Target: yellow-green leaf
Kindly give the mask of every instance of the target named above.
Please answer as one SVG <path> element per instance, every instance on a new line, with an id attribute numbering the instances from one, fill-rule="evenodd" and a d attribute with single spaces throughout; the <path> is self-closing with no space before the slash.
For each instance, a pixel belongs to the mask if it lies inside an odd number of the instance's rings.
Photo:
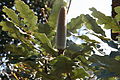
<path id="1" fill-rule="evenodd" d="M 80 38 L 88 42 L 99 43 L 98 41 L 90 39 L 88 36 L 84 35 L 80 36 L 77 36 Z"/>
<path id="2" fill-rule="evenodd" d="M 72 18 L 71 20 L 67 25 L 68 30 L 72 32 L 76 32 L 76 29 L 80 29 L 82 26 L 83 21 L 82 20 L 82 15 L 79 16 L 75 18 Z"/>
<path id="3" fill-rule="evenodd" d="M 63 6 L 66 6 L 66 2 L 63 0 L 55 0 L 52 11 L 50 15 L 48 20 L 50 25 L 53 29 L 55 29 L 57 22 L 57 20 L 60 8 Z"/>
<path id="4" fill-rule="evenodd" d="M 12 23 L 8 21 L 2 21 L 1 23 L 0 21 L 0 26 L 2 26 L 2 29 L 3 31 L 7 31 L 11 33 L 14 33 L 16 29 L 13 23 Z"/>
<path id="5" fill-rule="evenodd" d="M 100 34 L 104 36 L 105 36 L 105 33 L 103 29 L 97 24 L 95 19 L 93 19 L 90 15 L 86 14 L 88 15 L 84 15 L 83 14 L 82 19 L 84 22 L 86 27 L 89 29 L 93 30 L 95 33 Z"/>
<path id="6" fill-rule="evenodd" d="M 50 41 L 46 35 L 47 34 L 41 33 L 34 33 L 35 38 L 39 39 L 43 44 L 47 44 L 48 46 L 52 48 L 51 42 Z"/>
<path id="7" fill-rule="evenodd" d="M 3 12 L 7 13 L 6 14 L 14 23 L 19 24 L 19 21 L 18 16 L 15 12 L 14 10 L 10 9 L 5 6 L 3 8 Z"/>
<path id="8" fill-rule="evenodd" d="M 20 14 L 20 17 L 24 18 L 23 19 L 25 20 L 23 20 L 26 25 L 28 26 L 29 30 L 35 30 L 36 28 L 36 26 L 38 19 L 37 15 L 36 17 L 33 11 L 29 8 L 29 6 L 22 1 L 20 0 L 16 0 L 15 3 L 15 7 L 18 12 L 20 12 L 19 16 Z"/>

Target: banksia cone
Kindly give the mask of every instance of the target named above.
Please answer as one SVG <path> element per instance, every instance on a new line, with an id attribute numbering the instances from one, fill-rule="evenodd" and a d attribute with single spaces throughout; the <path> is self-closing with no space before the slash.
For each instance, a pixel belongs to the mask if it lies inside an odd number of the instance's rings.
<path id="1" fill-rule="evenodd" d="M 66 15 L 67 11 L 65 7 L 62 7 L 60 10 L 58 17 L 57 31 L 56 38 L 56 46 L 58 50 L 64 50 L 66 47 Z"/>

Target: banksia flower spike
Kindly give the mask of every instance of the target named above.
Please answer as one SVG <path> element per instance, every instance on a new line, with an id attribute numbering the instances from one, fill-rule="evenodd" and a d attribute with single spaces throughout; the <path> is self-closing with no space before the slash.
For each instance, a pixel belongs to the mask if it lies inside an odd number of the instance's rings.
<path id="1" fill-rule="evenodd" d="M 66 7 L 62 7 L 60 10 L 58 17 L 57 29 L 56 40 L 56 46 L 59 51 L 59 52 L 63 52 L 66 47 L 66 29 L 67 31 L 66 26 L 66 14 L 67 12 Z"/>

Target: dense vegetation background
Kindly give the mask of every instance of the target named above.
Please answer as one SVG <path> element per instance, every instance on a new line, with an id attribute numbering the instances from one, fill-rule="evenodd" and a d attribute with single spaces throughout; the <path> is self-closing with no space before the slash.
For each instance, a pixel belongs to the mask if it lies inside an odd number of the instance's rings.
<path id="1" fill-rule="evenodd" d="M 120 30 L 119 22 L 120 20 L 120 8 L 119 6 L 115 8 L 116 15 L 114 17 L 108 16 L 105 15 L 94 8 L 90 8 L 90 11 L 92 11 L 92 15 L 86 14 L 87 15 L 82 14 L 79 16 L 75 18 L 71 19 L 71 22 L 67 23 L 67 40 L 66 47 L 64 51 L 64 53 L 59 54 L 60 52 L 58 48 L 56 48 L 56 42 L 55 38 L 56 34 L 56 26 L 59 13 L 59 12 L 62 6 L 66 7 L 67 3 L 62 0 L 22 0 L 24 1 L 18 0 L 13 1 L 11 0 L 1 0 L 0 5 L 2 7 L 0 10 L 0 14 L 1 20 L 0 24 L 1 28 L 0 33 L 1 36 L 0 41 L 0 55 L 1 53 L 0 61 L 1 59 L 0 66 L 0 76 L 2 80 L 10 79 L 11 80 L 13 79 L 18 80 L 27 80 L 31 79 L 36 80 L 34 79 L 47 80 L 74 80 L 79 79 L 90 80 L 94 78 L 95 79 L 108 80 L 115 80 L 119 79 L 120 75 L 120 53 L 119 42 L 117 42 L 107 38 L 103 29 L 112 29 L 113 34 L 114 33 L 118 33 Z M 79 44 L 75 43 L 73 39 L 84 40 L 84 42 Z M 83 34 L 79 34 L 77 30 L 83 28 L 83 25 L 86 28 L 81 31 L 85 33 Z M 109 49 L 109 54 L 104 48 L 102 44 L 106 44 L 108 49 Z M 90 39 L 93 35 L 95 39 L 97 38 L 98 40 Z M 118 41 L 119 40 L 119 36 L 117 36 Z M 101 27 L 102 24 L 105 27 Z M 72 39 L 68 38 L 70 37 L 74 38 Z"/>

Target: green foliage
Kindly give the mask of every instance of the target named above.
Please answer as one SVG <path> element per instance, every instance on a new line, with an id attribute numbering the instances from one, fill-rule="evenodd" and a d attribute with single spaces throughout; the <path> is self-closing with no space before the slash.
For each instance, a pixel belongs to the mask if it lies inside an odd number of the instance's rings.
<path id="1" fill-rule="evenodd" d="M 81 78 L 85 78 L 85 76 L 89 76 L 89 74 L 82 68 L 78 68 L 74 70 L 73 71 L 74 76 L 73 79 Z"/>
<path id="2" fill-rule="evenodd" d="M 35 55 L 33 54 L 37 55 L 38 51 L 37 52 L 33 49 L 35 48 L 30 49 L 30 46 L 35 45 L 33 44 L 28 46 L 28 45 L 22 43 L 22 46 L 21 46 L 23 49 L 24 53 L 20 52 L 17 52 L 20 50 L 16 50 L 14 51 L 22 54 L 22 56 L 20 55 L 18 55 L 13 52 L 11 48 L 8 50 L 7 51 L 7 47 L 13 44 L 15 44 L 15 46 L 19 46 L 17 45 L 21 44 L 21 41 L 24 38 L 26 38 L 26 41 L 23 42 L 27 43 L 27 38 L 29 38 L 29 36 L 27 35 L 31 34 L 32 31 L 29 30 L 29 31 L 25 29 L 29 29 L 28 28 L 26 24 L 24 24 L 23 17 L 22 19 L 19 15 L 19 13 L 20 12 L 16 11 L 15 5 L 14 7 L 15 2 L 14 1 L 16 0 L 0 0 L 0 21 L 5 21 L 7 20 L 11 22 L 16 26 L 17 26 L 17 29 L 18 29 L 19 26 L 23 32 L 27 32 L 29 34 L 23 34 L 19 33 L 19 31 L 20 30 L 16 30 L 15 29 L 14 34 L 9 32 L 11 29 L 10 30 L 5 32 L 1 30 L 1 25 L 0 28 L 0 55 L 1 53 L 0 58 L 0 62 L 2 62 L 2 64 L 0 64 L 0 78 L 4 79 L 2 80 L 6 79 L 6 80 L 11 78 L 13 79 L 17 79 L 17 80 L 19 79 L 15 78 L 16 74 L 20 80 L 22 77 L 23 74 L 25 78 L 26 74 L 31 80 L 33 78 L 30 78 L 30 75 L 34 75 L 30 73 L 24 73 L 24 70 L 23 69 L 21 70 L 18 69 L 17 73 L 16 71 L 13 72 L 14 68 L 13 66 L 13 62 L 15 64 L 22 61 L 24 57 L 28 56 Z M 51 1 L 47 0 L 42 1 L 40 0 L 21 0 L 23 1 L 29 5 L 29 6 L 32 10 L 33 12 L 34 10 L 38 18 L 38 22 L 45 23 L 47 20 L 50 10 L 49 8 L 51 8 L 54 1 L 55 0 L 49 0 Z M 10 12 L 8 12 L 9 15 L 12 14 L 11 16 L 14 16 L 8 18 L 8 15 L 3 12 L 2 13 L 3 6 L 8 6 L 5 8 L 9 9 L 8 11 L 12 10 L 10 14 Z M 14 12 L 18 14 L 15 14 L 18 16 L 20 24 L 18 25 L 17 23 L 13 22 L 12 18 L 15 18 L 14 13 L 13 15 Z M 6 73 L 2 73 L 3 69 Z M 52 51 L 51 47 L 49 50 Z M 44 14 L 46 16 L 43 16 L 43 12 Z M 4 67 L 4 65 L 6 66 L 7 64 L 7 67 Z M 19 39 L 18 37 L 19 34 Z M 4 57 L 4 62 L 3 60 Z M 13 73 L 14 73 L 14 75 L 12 74 Z M 12 12 L 13 10 L 13 14 Z M 17 31 L 18 33 L 16 33 Z M 17 34 L 17 36 L 15 35 Z M 19 40 L 20 38 L 21 40 Z M 25 52 L 24 50 L 25 48 Z M 21 77 L 19 77 L 20 75 Z M 8 7 L 10 8 L 7 8 Z M 9 23 L 8 24 L 9 26 Z M 35 27 L 34 28 L 35 30 Z M 22 72 L 19 72 L 20 71 Z"/>
<path id="3" fill-rule="evenodd" d="M 108 55 L 109 56 L 104 56 L 92 55 L 94 56 L 90 56 L 92 57 L 88 59 L 93 62 L 95 62 L 93 64 L 99 65 L 99 69 L 101 69 L 101 71 L 99 72 L 101 72 L 106 69 L 108 71 L 107 74 L 113 73 L 113 76 L 118 76 L 120 74 L 120 70 L 119 69 L 120 65 L 119 61 L 115 59 L 116 58 Z M 114 55 L 117 53 L 113 52 L 109 55 L 113 55 L 114 53 Z M 110 74 L 109 76 L 105 76 L 107 77 L 111 77 Z M 102 71 L 102 67 L 104 67 L 103 69 Z M 100 77 L 100 74 L 98 74 L 99 75 Z M 97 67 L 96 65 L 95 67 Z M 119 56 L 120 56 L 120 55 L 119 54 Z M 117 56 L 116 55 L 116 57 L 117 57 Z M 103 76 L 101 76 L 101 77 L 102 77 Z"/>
<path id="4" fill-rule="evenodd" d="M 114 33 L 115 32 L 119 32 L 120 31 L 119 24 L 115 21 L 117 20 L 111 17 L 112 16 L 107 16 L 99 11 L 98 11 L 94 8 L 90 8 L 90 9 L 92 12 L 92 16 L 93 16 L 98 19 L 97 22 L 99 24 L 104 24 L 104 28 L 107 29 L 112 29 Z"/>
<path id="5" fill-rule="evenodd" d="M 16 11 L 15 11 L 4 6 L 3 12 L 5 12 L 9 19 L 8 21 L 5 17 L 6 21 L 2 21 L 0 22 L 0 26 L 2 26 L 2 31 L 7 31 L 9 35 L 15 39 L 17 39 L 21 42 L 18 44 L 12 44 L 14 43 L 4 45 L 6 49 L 4 50 L 6 51 L 10 51 L 11 53 L 7 57 L 9 58 L 9 62 L 15 65 L 13 66 L 19 70 L 14 75 L 15 79 L 38 79 L 40 78 L 44 80 L 66 80 L 85 79 L 89 79 L 93 78 L 89 72 L 93 72 L 94 76 L 100 79 L 110 78 L 113 77 L 118 77 L 119 74 L 120 76 L 120 71 L 118 70 L 120 66 L 119 62 L 120 60 L 120 55 L 119 53 L 118 44 L 111 40 L 105 37 L 105 33 L 103 29 L 101 28 L 99 24 L 104 24 L 106 29 L 112 29 L 113 25 L 118 27 L 114 29 L 114 31 L 119 30 L 118 26 L 117 21 L 109 16 L 109 17 L 98 11 L 94 8 L 91 8 L 92 14 L 94 17 L 91 17 L 89 14 L 85 15 L 83 14 L 73 19 L 67 24 L 68 30 L 69 33 L 73 33 L 68 35 L 69 36 L 73 36 L 77 38 L 77 39 L 81 39 L 85 41 L 84 42 L 79 44 L 76 43 L 71 40 L 67 39 L 67 46 L 64 52 L 64 54 L 59 55 L 57 50 L 55 48 L 53 43 L 55 43 L 54 39 L 55 37 L 55 30 L 57 22 L 57 18 L 59 11 L 61 7 L 66 5 L 66 3 L 62 0 L 56 0 L 51 11 L 52 11 L 50 15 L 47 23 L 42 24 L 38 22 L 38 19 L 34 12 L 22 1 L 18 0 L 16 0 L 15 3 L 15 7 Z M 94 54 L 96 50 L 101 53 L 103 53 L 103 49 L 102 51 L 101 49 L 102 46 L 100 44 L 102 40 L 104 44 L 105 43 L 109 45 L 109 47 L 113 48 L 118 49 L 115 53 L 115 51 L 111 51 L 110 55 L 99 56 L 99 55 Z M 96 41 L 96 40 L 90 38 L 86 35 L 72 35 L 77 33 L 75 29 L 80 29 L 83 25 L 87 26 L 86 27 L 88 32 L 85 34 L 89 34 L 98 37 L 101 41 Z M 119 8 L 116 8 L 117 16 L 119 16 Z M 31 74 L 35 78 L 30 78 Z M 98 19 L 96 23 L 96 21 L 95 17 Z M 90 33 L 89 30 L 93 30 Z"/>
<path id="6" fill-rule="evenodd" d="M 74 33 L 76 32 L 76 29 L 80 29 L 82 26 L 83 21 L 82 20 L 82 15 L 79 16 L 75 18 L 72 18 L 70 22 L 67 24 L 68 30 Z"/>
<path id="7" fill-rule="evenodd" d="M 97 26 L 99 25 L 95 22 L 97 21 L 91 17 L 87 14 L 88 15 L 83 15 L 82 20 L 84 21 L 85 25 L 87 28 L 92 30 L 96 33 L 99 34 L 103 34 L 101 35 L 105 36 L 105 31 L 104 33 L 103 28 L 102 30 L 100 26 Z"/>
<path id="8" fill-rule="evenodd" d="M 68 43 L 69 47 L 68 46 L 65 52 L 65 55 L 71 57 L 69 58 L 74 59 L 80 56 L 80 55 L 85 56 L 83 55 L 88 54 L 88 56 L 92 49 L 92 46 L 94 46 L 94 43 L 84 43 L 80 45 L 77 44 L 70 41 L 69 45 Z"/>
<path id="9" fill-rule="evenodd" d="M 79 38 L 85 40 L 87 42 L 99 43 L 99 42 L 95 40 L 91 40 L 88 36 L 84 35 L 80 36 L 78 36 Z"/>
<path id="10" fill-rule="evenodd" d="M 14 10 L 10 9 L 5 6 L 4 7 L 3 12 L 5 12 L 8 17 L 11 18 L 12 22 L 18 24 L 19 24 L 19 22 L 18 15 L 16 14 Z"/>
<path id="11" fill-rule="evenodd" d="M 6 21 L 2 21 L 1 23 L 0 21 L 0 26 L 5 26 L 3 27 L 2 28 L 3 31 L 7 31 L 13 33 L 17 30 L 15 26 L 14 28 L 14 24 L 10 22 Z"/>
<path id="12" fill-rule="evenodd" d="M 100 34 L 104 36 L 105 36 L 105 33 L 101 27 L 97 24 L 95 19 L 94 19 L 90 16 L 88 14 L 86 15 L 83 14 L 77 17 L 72 19 L 71 22 L 69 22 L 67 26 L 69 31 L 74 32 L 76 32 L 76 29 L 80 29 L 83 25 L 84 23 L 85 25 L 88 29 L 89 29 L 94 31 L 95 33 Z"/>
<path id="13" fill-rule="evenodd" d="M 120 6 L 116 7 L 115 6 L 115 11 L 117 14 L 115 17 L 118 22 L 120 21 Z"/>
<path id="14" fill-rule="evenodd" d="M 55 63 L 53 65 L 54 68 L 54 72 L 56 75 L 62 73 L 67 73 L 72 72 L 72 66 L 74 66 L 74 62 L 69 58 L 64 56 L 59 56 L 55 59 Z"/>
<path id="15" fill-rule="evenodd" d="M 55 0 L 52 11 L 50 15 L 48 20 L 50 21 L 48 22 L 50 26 L 54 29 L 56 28 L 57 20 L 60 8 L 64 6 L 66 6 L 66 2 L 63 0 Z"/>
<path id="16" fill-rule="evenodd" d="M 52 31 L 50 26 L 48 24 L 44 24 L 40 23 L 38 25 L 38 32 L 42 33 L 46 33 L 44 34 L 49 35 L 51 32 Z"/>
<path id="17" fill-rule="evenodd" d="M 38 39 L 44 44 L 46 44 L 50 47 L 52 48 L 52 46 L 49 40 L 45 34 L 43 33 L 35 33 L 34 36 Z"/>
<path id="18" fill-rule="evenodd" d="M 6 46 L 6 49 L 7 51 L 10 51 L 19 55 L 19 54 L 22 55 L 22 53 L 24 53 L 25 50 L 24 50 L 24 48 L 21 47 L 16 47 L 16 45 L 13 44 L 13 45 L 9 45 L 7 44 L 7 45 L 5 45 Z M 21 53 L 20 52 L 21 52 Z M 25 54 L 26 55 L 26 54 Z"/>
<path id="19" fill-rule="evenodd" d="M 35 25 L 36 26 L 38 19 L 37 15 L 36 17 L 33 11 L 31 10 L 30 10 L 29 6 L 24 3 L 23 1 L 17 0 L 15 2 L 15 4 L 16 10 L 20 12 L 19 16 L 22 18 L 23 18 L 24 23 L 26 24 L 29 30 L 34 30 L 36 29 Z"/>

